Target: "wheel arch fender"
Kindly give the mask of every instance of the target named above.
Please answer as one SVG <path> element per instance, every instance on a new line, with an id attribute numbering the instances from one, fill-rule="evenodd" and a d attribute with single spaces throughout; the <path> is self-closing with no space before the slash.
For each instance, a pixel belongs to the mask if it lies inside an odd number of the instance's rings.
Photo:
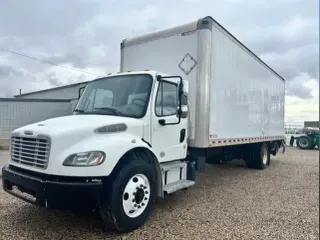
<path id="1" fill-rule="evenodd" d="M 126 150 L 122 155 L 117 163 L 114 167 L 111 173 L 111 177 L 115 175 L 121 168 L 123 166 L 128 162 L 127 160 L 130 156 L 132 154 L 144 154 L 149 164 L 152 164 L 156 172 L 157 176 L 157 192 L 158 197 L 163 197 L 163 189 L 162 178 L 162 174 L 160 166 L 158 159 L 156 155 L 149 144 L 144 141 L 142 139 L 138 141 L 136 145 L 131 148 Z"/>

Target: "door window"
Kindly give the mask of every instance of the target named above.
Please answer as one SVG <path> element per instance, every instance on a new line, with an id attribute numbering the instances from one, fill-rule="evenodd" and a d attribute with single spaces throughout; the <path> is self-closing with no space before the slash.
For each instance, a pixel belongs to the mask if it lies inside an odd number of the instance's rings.
<path id="1" fill-rule="evenodd" d="M 162 81 L 160 81 L 158 89 L 156 98 L 155 115 L 159 117 L 175 115 L 177 114 L 178 106 L 178 88 L 176 84 L 168 82 Z"/>

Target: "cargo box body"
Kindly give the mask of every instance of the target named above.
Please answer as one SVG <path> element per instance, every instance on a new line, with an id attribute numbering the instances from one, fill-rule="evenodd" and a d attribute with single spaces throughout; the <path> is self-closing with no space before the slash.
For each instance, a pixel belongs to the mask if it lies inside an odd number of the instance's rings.
<path id="1" fill-rule="evenodd" d="M 206 17 L 190 23 L 123 40 L 121 44 L 121 71 L 131 70 L 135 71 L 150 69 L 168 74 L 181 76 L 189 82 L 189 137 L 188 141 L 189 147 L 200 148 L 216 147 L 277 140 L 283 139 L 284 133 L 284 118 L 285 84 L 284 79 L 274 71 L 211 17 Z"/>

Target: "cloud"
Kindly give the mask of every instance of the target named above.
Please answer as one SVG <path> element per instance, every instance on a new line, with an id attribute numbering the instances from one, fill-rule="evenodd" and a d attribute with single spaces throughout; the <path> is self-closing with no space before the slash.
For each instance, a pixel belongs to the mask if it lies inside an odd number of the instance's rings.
<path id="1" fill-rule="evenodd" d="M 64 65 L 68 63 L 71 63 L 72 66 L 76 68 L 83 68 L 87 67 L 89 63 L 87 61 L 86 63 L 86 58 L 82 56 L 76 55 L 75 52 L 71 52 L 63 55 L 55 55 L 48 57 L 42 59 L 45 61 L 50 62 L 61 65 Z"/>
<path id="2" fill-rule="evenodd" d="M 0 3 L 0 46 L 44 60 L 94 73 L 100 75 L 119 70 L 120 56 L 120 42 L 124 38 L 183 23 L 209 15 L 213 17 L 286 79 L 287 96 L 291 99 L 299 99 L 301 106 L 307 101 L 316 99 L 312 89 L 308 84 L 312 82 L 319 83 L 319 5 L 318 1 L 292 0 L 223 0 L 219 1 L 203 0 L 171 1 L 139 0 L 133 1 L 125 0 L 121 2 L 113 0 L 106 1 L 100 0 L 69 0 L 64 2 L 35 0 L 33 1 L 4 1 Z M 17 93 L 17 89 L 22 88 L 23 92 L 93 79 L 96 76 L 64 69 L 0 51 L 0 85 L 0 96 Z M 302 110 L 298 113 L 288 107 L 296 114 L 307 115 Z"/>
<path id="3" fill-rule="evenodd" d="M 293 80 L 287 83 L 286 90 L 287 90 L 286 95 L 303 99 L 307 99 L 315 97 L 312 91 L 314 90 L 314 84 L 310 84 L 312 85 L 309 84 L 314 82 L 317 83 L 319 82 L 315 79 L 311 79 L 311 77 L 307 74 L 301 74 L 293 79 Z"/>
<path id="4" fill-rule="evenodd" d="M 50 86 L 57 87 L 63 85 L 63 83 L 58 77 L 57 79 L 56 72 L 52 72 L 47 75 L 47 81 L 52 85 Z"/>
<path id="5" fill-rule="evenodd" d="M 293 94 L 287 94 L 285 102 L 286 100 L 285 116 L 287 122 L 292 122 L 315 121 L 319 121 L 319 83 L 318 79 L 311 79 L 304 82 L 303 85 L 305 88 L 309 89 L 309 94 L 312 95 L 306 98 L 302 98 Z M 299 81 L 302 79 L 308 77 L 305 75 L 301 75 L 293 81 Z"/>
<path id="6" fill-rule="evenodd" d="M 8 66 L 1 66 L 0 64 L 0 76 L 5 78 L 10 76 L 13 75 L 18 76 L 22 76 L 23 74 L 23 72 L 19 70 L 12 68 L 14 67 Z"/>
<path id="7" fill-rule="evenodd" d="M 37 78 L 24 69 L 16 68 L 15 68 L 11 66 L 4 65 L 0 65 L 0 97 L 11 97 L 15 95 L 19 94 L 19 89 L 27 89 L 31 91 L 37 89 L 36 87 L 37 85 L 41 86 L 41 83 L 39 83 Z"/>
<path id="8" fill-rule="evenodd" d="M 306 45 L 299 47 L 290 49 L 286 54 L 273 52 L 261 55 L 261 58 L 270 65 L 272 65 L 274 69 L 278 71 L 286 80 L 290 81 L 301 74 L 304 73 L 308 74 L 310 77 L 319 79 L 319 48 L 317 43 L 312 45 Z"/>

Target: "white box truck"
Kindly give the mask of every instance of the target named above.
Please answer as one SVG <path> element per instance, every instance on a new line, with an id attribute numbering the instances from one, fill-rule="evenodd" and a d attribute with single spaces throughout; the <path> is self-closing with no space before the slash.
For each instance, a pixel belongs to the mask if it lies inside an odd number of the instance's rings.
<path id="1" fill-rule="evenodd" d="M 145 223 L 150 215 L 157 198 L 194 185 L 196 181 L 196 171 L 205 169 L 205 163 L 218 163 L 236 158 L 242 158 L 249 168 L 264 169 L 270 164 L 270 155 L 276 155 L 280 148 L 284 148 L 284 79 L 268 66 L 211 17 L 206 17 L 190 23 L 123 40 L 121 44 L 121 73 L 112 74 L 89 82 L 80 98 L 73 115 L 50 119 L 22 127 L 12 132 L 10 151 L 11 157 L 9 163 L 2 169 L 3 177 L 3 187 L 6 192 L 31 203 L 48 208 L 92 210 L 98 209 L 107 227 L 118 232 L 132 231 Z"/>

